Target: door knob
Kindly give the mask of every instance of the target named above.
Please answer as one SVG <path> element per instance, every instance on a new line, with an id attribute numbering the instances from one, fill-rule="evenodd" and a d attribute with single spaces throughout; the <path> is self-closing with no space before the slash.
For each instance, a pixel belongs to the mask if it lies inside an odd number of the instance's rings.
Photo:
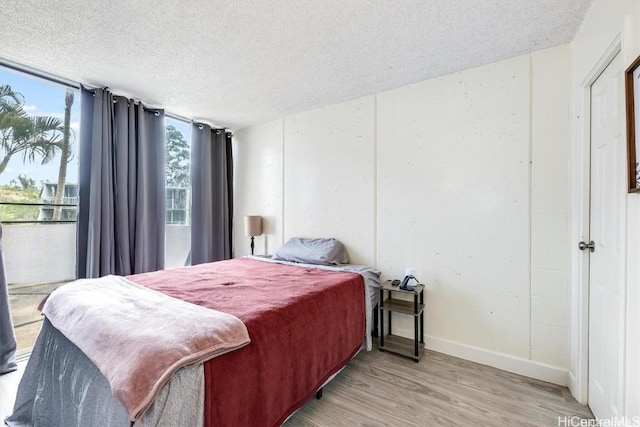
<path id="1" fill-rule="evenodd" d="M 583 241 L 581 241 L 578 246 L 580 250 L 582 250 L 589 249 L 592 254 L 595 250 L 595 245 L 594 241 L 590 241 L 589 244 L 588 244 Z"/>

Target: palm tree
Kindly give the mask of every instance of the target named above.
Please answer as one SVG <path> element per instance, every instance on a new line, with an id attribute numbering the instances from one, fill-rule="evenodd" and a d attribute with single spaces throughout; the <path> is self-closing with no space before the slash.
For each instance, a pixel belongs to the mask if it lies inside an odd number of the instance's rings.
<path id="1" fill-rule="evenodd" d="M 21 94 L 12 90 L 12 88 L 8 85 L 0 85 L 0 111 L 4 110 L 8 106 L 19 104 L 23 104 L 24 101 Z"/>
<path id="2" fill-rule="evenodd" d="M 70 123 L 71 109 L 74 99 L 74 93 L 71 89 L 67 89 L 65 97 L 65 109 L 64 118 L 63 137 L 61 145 L 61 154 L 58 177 L 56 189 L 55 200 L 56 205 L 62 204 L 67 171 L 67 165 L 70 159 Z M 62 208 L 59 206 L 55 206 L 52 219 L 58 222 L 61 218 L 61 214 Z"/>
<path id="3" fill-rule="evenodd" d="M 43 116 L 29 116 L 24 110 L 24 100 L 20 93 L 12 90 L 9 85 L 0 85 L 0 151 L 4 152 L 0 165 L 0 174 L 5 170 L 9 162 L 14 155 L 21 153 L 24 161 L 34 162 L 38 158 L 43 165 L 52 160 L 60 146 L 60 135 L 63 131 L 62 122 L 55 117 Z"/>

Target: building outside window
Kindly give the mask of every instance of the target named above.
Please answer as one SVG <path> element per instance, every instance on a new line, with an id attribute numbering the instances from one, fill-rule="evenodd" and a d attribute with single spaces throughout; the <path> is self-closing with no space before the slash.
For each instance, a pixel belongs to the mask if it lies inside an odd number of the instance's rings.
<path id="1" fill-rule="evenodd" d="M 191 190 L 190 173 L 190 123 L 167 117 L 166 122 L 167 160 L 166 171 L 166 207 L 165 268 L 181 267 L 190 263 Z"/>
<path id="2" fill-rule="evenodd" d="M 38 221 L 51 221 L 54 219 L 57 188 L 57 183 L 51 183 L 47 182 L 42 184 L 42 188 L 40 194 L 40 203 L 42 203 L 38 217 Z M 67 206 L 60 206 L 61 210 L 60 220 L 65 221 L 76 221 L 77 216 L 78 192 L 78 187 L 76 183 L 65 183 L 61 203 Z"/>
<path id="3" fill-rule="evenodd" d="M 166 187 L 166 224 L 173 225 L 190 225 L 190 188 L 176 187 Z"/>

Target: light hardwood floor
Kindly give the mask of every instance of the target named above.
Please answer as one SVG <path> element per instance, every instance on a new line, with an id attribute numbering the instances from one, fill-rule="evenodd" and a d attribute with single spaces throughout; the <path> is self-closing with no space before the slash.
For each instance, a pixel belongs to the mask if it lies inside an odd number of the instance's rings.
<path id="1" fill-rule="evenodd" d="M 420 363 L 374 349 L 371 353 L 362 352 L 330 383 L 325 387 L 323 399 L 310 401 L 287 421 L 285 427 L 302 426 L 520 426 L 558 426 L 558 417 L 571 416 L 591 418 L 592 414 L 586 406 L 578 404 L 565 388 L 431 351 L 426 351 Z M 19 363 L 20 371 L 0 377 L 0 421 L 12 410 L 18 382 L 25 364 Z"/>
<path id="2" fill-rule="evenodd" d="M 528 378 L 432 351 L 426 351 L 420 363 L 376 350 L 368 353 L 360 353 L 332 382 L 325 386 L 322 399 L 310 401 L 287 421 L 286 426 L 509 426 L 559 426 L 558 417 L 575 416 L 582 418 L 593 418 L 590 410 L 573 399 L 567 388 Z"/>

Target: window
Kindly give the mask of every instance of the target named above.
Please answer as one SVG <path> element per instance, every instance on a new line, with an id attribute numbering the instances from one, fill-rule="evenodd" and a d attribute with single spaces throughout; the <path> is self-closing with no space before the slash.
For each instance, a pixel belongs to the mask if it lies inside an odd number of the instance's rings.
<path id="1" fill-rule="evenodd" d="M 42 79 L 0 68 L 0 219 L 3 225 L 3 244 L 10 301 L 19 350 L 30 348 L 40 327 L 41 316 L 36 308 L 41 299 L 61 283 L 75 278 L 76 248 L 75 222 L 77 211 L 77 139 L 79 128 L 79 95 L 78 90 Z"/>
<path id="2" fill-rule="evenodd" d="M 183 266 L 189 264 L 190 242 L 191 207 L 190 158 L 190 124 L 186 122 L 167 117 L 166 122 L 167 160 L 166 171 L 166 222 L 165 267 L 169 268 Z"/>
<path id="3" fill-rule="evenodd" d="M 79 90 L 43 79 L 16 72 L 0 67 L 0 219 L 3 225 L 3 242 L 10 301 L 19 350 L 31 348 L 40 327 L 41 316 L 36 308 L 42 298 L 62 283 L 75 279 L 76 249 L 76 222 L 78 199 L 78 168 L 77 141 L 79 134 Z M 166 173 L 166 231 L 165 264 L 167 268 L 189 265 L 191 206 L 190 162 L 190 126 L 188 122 L 167 117 L 166 122 L 167 156 Z"/>

